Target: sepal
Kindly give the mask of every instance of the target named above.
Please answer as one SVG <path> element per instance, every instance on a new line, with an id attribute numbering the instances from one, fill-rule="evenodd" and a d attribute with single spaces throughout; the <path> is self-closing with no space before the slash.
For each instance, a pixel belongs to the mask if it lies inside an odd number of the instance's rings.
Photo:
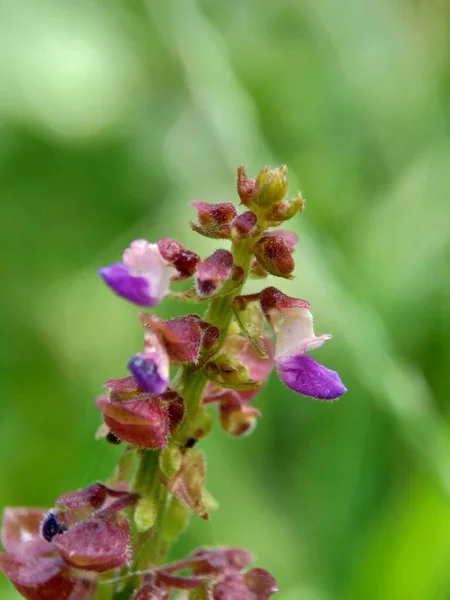
<path id="1" fill-rule="evenodd" d="M 207 378 L 214 383 L 220 386 L 237 390 L 248 390 L 260 387 L 260 383 L 250 378 L 249 372 L 249 368 L 237 358 L 226 353 L 222 353 L 206 364 L 203 371 Z"/>
<path id="2" fill-rule="evenodd" d="M 198 450 L 193 448 L 187 450 L 184 455 L 180 469 L 167 483 L 167 488 L 171 494 L 183 501 L 192 511 L 204 519 L 208 521 L 208 516 L 203 498 L 205 479 L 205 468 L 206 466 L 204 454 Z"/>
<path id="3" fill-rule="evenodd" d="M 225 203 L 213 204 L 197 201 L 191 202 L 191 204 L 197 211 L 198 223 L 190 222 L 191 229 L 204 236 L 212 238 L 229 239 L 231 235 L 231 224 L 237 213 L 234 203 Z"/>
<path id="4" fill-rule="evenodd" d="M 229 251 L 222 249 L 217 250 L 209 257 L 197 264 L 196 269 L 196 290 L 201 297 L 209 297 L 217 293 L 226 281 L 233 278 L 233 266 L 234 268 L 233 255 Z"/>

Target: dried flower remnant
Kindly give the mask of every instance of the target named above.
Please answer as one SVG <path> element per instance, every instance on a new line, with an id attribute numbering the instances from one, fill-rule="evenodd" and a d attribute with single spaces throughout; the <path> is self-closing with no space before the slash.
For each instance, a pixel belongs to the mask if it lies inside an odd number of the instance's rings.
<path id="1" fill-rule="evenodd" d="M 303 396 L 333 401 L 347 391 L 338 374 L 308 355 L 332 337 L 328 334 L 315 336 L 310 305 L 306 300 L 291 297 L 272 286 L 251 294 L 242 294 L 246 279 L 273 276 L 292 280 L 297 234 L 285 229 L 275 229 L 304 210 L 302 194 L 288 198 L 287 170 L 285 166 L 273 169 L 265 166 L 254 178 L 248 178 L 243 167 L 238 168 L 237 189 L 243 210 L 231 202 L 220 203 L 192 202 L 197 219 L 189 224 L 195 232 L 228 245 L 203 258 L 168 236 L 154 243 L 136 239 L 123 254 L 123 261 L 99 269 L 99 275 L 116 294 L 143 308 L 156 307 L 167 295 L 207 308 L 168 320 L 145 311 L 138 315 L 143 329 L 143 347 L 123 362 L 129 373 L 105 382 L 106 391 L 95 401 L 104 419 L 97 436 L 125 449 L 107 485 L 97 482 L 80 490 L 60 495 L 52 509 L 5 509 L 1 536 L 5 552 L 0 555 L 0 567 L 23 597 L 33 600 L 88 600 L 98 596 L 114 600 L 171 600 L 175 598 L 213 600 L 267 600 L 278 591 L 276 580 L 264 568 L 250 568 L 254 556 L 238 548 L 200 548 L 181 560 L 167 564 L 166 559 L 170 547 L 187 526 L 192 514 L 207 520 L 216 504 L 206 490 L 207 462 L 199 443 L 210 432 L 214 421 L 209 405 L 216 405 L 220 427 L 233 438 L 251 434 L 262 414 L 256 402 L 274 367 L 286 386 Z M 187 281 L 192 287 L 181 293 L 170 288 L 179 281 Z"/>

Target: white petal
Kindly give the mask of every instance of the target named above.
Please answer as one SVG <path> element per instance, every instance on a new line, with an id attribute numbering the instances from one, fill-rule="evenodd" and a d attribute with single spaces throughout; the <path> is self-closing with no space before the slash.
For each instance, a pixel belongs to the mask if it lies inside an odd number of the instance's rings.
<path id="1" fill-rule="evenodd" d="M 171 276 L 175 273 L 175 269 L 164 260 L 156 243 L 150 243 L 145 240 L 136 240 L 131 243 L 129 248 L 124 251 L 123 257 L 123 261 L 130 269 L 130 274 L 134 276 L 144 277 L 149 281 L 151 293 L 151 296 L 159 301 L 166 295 L 169 289 L 170 281 Z"/>
<path id="2" fill-rule="evenodd" d="M 278 323 L 278 332 L 276 346 L 276 357 L 291 356 L 299 354 L 305 354 L 308 350 L 312 350 L 320 346 L 332 336 L 327 334 L 317 337 L 314 334 L 312 313 L 307 309 L 297 308 L 295 309 L 290 309 L 288 313 L 284 311 L 284 318 Z"/>

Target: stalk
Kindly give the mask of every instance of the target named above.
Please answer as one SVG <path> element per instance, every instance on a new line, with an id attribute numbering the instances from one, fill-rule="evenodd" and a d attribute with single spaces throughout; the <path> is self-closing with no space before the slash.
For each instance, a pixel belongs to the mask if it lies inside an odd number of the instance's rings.
<path id="1" fill-rule="evenodd" d="M 157 471 L 159 452 L 153 450 L 139 451 L 137 472 L 133 484 L 133 490 L 142 494 L 155 493 L 155 487 L 159 488 L 158 505 L 157 515 L 150 540 L 146 545 L 144 541 L 146 534 L 135 534 L 138 552 L 141 550 L 137 563 L 132 566 L 139 570 L 163 564 L 170 549 L 170 541 L 164 539 L 163 524 L 173 500 L 165 487 L 160 484 Z M 241 284 L 237 287 L 231 282 L 227 282 L 222 290 L 221 296 L 212 300 L 204 316 L 205 321 L 219 328 L 221 333 L 219 343 L 215 350 L 220 349 L 224 342 L 233 317 L 232 303 L 235 297 L 241 293 L 247 278 L 253 254 L 252 249 L 258 237 L 251 240 L 242 239 L 234 241 L 231 249 L 235 265 L 241 267 L 245 273 Z M 201 407 L 201 402 L 205 387 L 208 381 L 201 369 L 197 369 L 190 365 L 184 365 L 176 376 L 175 390 L 184 398 L 186 414 L 185 421 L 173 438 L 173 443 L 182 445 L 193 435 L 194 421 Z M 113 600 L 122 600 L 127 590 L 137 589 L 136 581 L 131 580 L 123 590 L 116 592 Z"/>

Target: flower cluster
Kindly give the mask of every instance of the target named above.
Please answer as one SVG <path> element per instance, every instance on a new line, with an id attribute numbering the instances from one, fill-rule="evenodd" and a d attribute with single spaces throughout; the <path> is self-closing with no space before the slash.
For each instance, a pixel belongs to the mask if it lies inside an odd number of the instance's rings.
<path id="1" fill-rule="evenodd" d="M 172 238 L 163 238 L 154 243 L 142 239 L 131 242 L 121 261 L 99 269 L 99 275 L 115 294 L 141 307 L 156 307 L 167 295 L 208 308 L 201 315 L 194 313 L 166 320 L 146 311 L 139 314 L 143 335 L 143 350 L 128 358 L 128 376 L 108 380 L 104 385 L 106 392 L 95 401 L 104 419 L 97 435 L 115 444 L 126 443 L 124 454 L 108 486 L 99 483 L 59 497 L 52 512 L 28 509 L 5 509 L 2 541 L 6 552 L 0 556 L 0 567 L 24 597 L 34 600 L 80 600 L 94 596 L 99 572 L 112 571 L 110 598 L 132 597 L 136 600 L 167 600 L 173 596 L 202 600 L 267 600 L 278 588 L 269 572 L 259 568 L 245 570 L 254 557 L 242 549 L 202 549 L 175 563 L 164 564 L 171 544 L 184 529 L 192 512 L 207 520 L 213 503 L 205 488 L 205 456 L 195 445 L 210 432 L 213 420 L 208 407 L 215 403 L 221 428 L 234 438 L 252 432 L 261 413 L 252 403 L 274 367 L 285 386 L 302 395 L 322 400 L 335 400 L 347 391 L 337 373 L 308 356 L 332 336 L 326 334 L 315 336 L 310 305 L 306 300 L 290 297 L 272 285 L 252 294 L 242 294 L 246 278 L 264 279 L 269 275 L 292 280 L 297 235 L 279 227 L 305 208 L 301 194 L 287 200 L 286 168 L 263 168 L 254 180 L 247 177 L 242 167 L 238 169 L 237 190 L 245 211 L 239 213 L 234 203 L 192 202 L 197 219 L 190 223 L 193 230 L 206 237 L 232 242 L 230 249 L 220 248 L 204 259 Z M 176 282 L 192 282 L 180 292 Z"/>

